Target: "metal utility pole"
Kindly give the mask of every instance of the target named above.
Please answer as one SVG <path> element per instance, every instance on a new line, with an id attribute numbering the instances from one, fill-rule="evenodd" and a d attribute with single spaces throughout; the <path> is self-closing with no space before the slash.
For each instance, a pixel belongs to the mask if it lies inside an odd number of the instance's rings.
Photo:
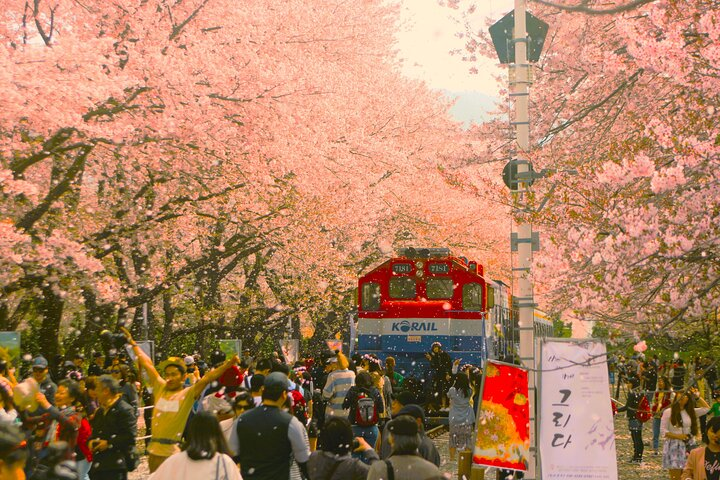
<path id="1" fill-rule="evenodd" d="M 525 478 L 532 480 L 536 479 L 537 446 L 536 423 L 537 400 L 534 370 L 535 366 L 534 343 L 534 310 L 535 306 L 531 273 L 533 254 L 532 224 L 525 222 L 518 226 L 517 244 L 518 264 L 513 273 L 516 278 L 514 284 L 518 286 L 518 293 L 515 298 L 519 309 L 520 353 L 521 364 L 530 370 L 528 395 L 531 404 L 530 413 L 530 448 L 529 463 Z M 529 149 L 529 114 L 528 109 L 529 97 L 530 65 L 527 58 L 526 0 L 515 0 L 514 9 L 514 31 L 513 40 L 515 52 L 515 63 L 510 67 L 515 73 L 510 85 L 510 94 L 514 99 L 516 142 L 516 153 L 518 180 L 531 171 L 528 155 Z M 520 181 L 515 201 L 516 204 L 523 204 L 525 193 L 524 189 L 529 192 L 531 182 Z"/>
<path id="2" fill-rule="evenodd" d="M 534 180 L 542 176 L 535 173 L 528 157 L 530 146 L 529 115 L 528 111 L 531 62 L 538 61 L 549 26 L 527 12 L 526 0 L 514 0 L 514 10 L 490 27 L 490 33 L 501 63 L 510 65 L 509 78 L 510 95 L 514 100 L 514 117 L 512 124 L 515 128 L 515 149 L 512 160 L 507 164 L 503 172 L 503 180 L 513 193 L 515 208 L 524 208 Z M 529 465 L 524 478 L 531 480 L 539 478 L 536 425 L 537 400 L 535 370 L 534 297 L 531 275 L 533 252 L 539 250 L 539 235 L 533 232 L 531 223 L 526 221 L 519 225 L 517 233 L 511 236 L 511 251 L 517 251 L 518 256 L 517 267 L 513 269 L 514 284 L 516 288 L 513 297 L 519 313 L 519 355 L 523 366 L 529 369 L 530 437 Z"/>

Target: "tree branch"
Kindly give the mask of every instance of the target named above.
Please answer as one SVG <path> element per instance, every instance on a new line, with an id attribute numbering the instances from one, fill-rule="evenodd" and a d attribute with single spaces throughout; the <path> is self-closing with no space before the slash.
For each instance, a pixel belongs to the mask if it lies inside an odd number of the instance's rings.
<path id="1" fill-rule="evenodd" d="M 573 6 L 561 4 L 546 0 L 530 0 L 540 4 L 566 11 L 584 13 L 590 15 L 607 15 L 620 13 L 636 9 L 644 5 L 651 3 L 656 0 L 634 0 L 627 4 L 615 7 L 604 9 L 595 9 L 587 6 L 586 2 L 581 3 L 583 4 Z"/>

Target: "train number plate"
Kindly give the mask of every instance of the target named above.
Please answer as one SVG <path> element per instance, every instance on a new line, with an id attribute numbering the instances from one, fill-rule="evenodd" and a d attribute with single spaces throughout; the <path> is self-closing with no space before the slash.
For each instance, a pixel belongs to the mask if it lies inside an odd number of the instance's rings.
<path id="1" fill-rule="evenodd" d="M 418 336 L 412 336 L 412 335 L 407 337 L 407 341 L 410 342 L 421 342 L 421 336 L 417 335 Z"/>

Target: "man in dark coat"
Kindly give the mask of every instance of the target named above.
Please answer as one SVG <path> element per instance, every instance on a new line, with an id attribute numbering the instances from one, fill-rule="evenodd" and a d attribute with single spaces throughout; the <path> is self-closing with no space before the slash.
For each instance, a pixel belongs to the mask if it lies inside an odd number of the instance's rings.
<path id="1" fill-rule="evenodd" d="M 122 393 L 119 383 L 109 375 L 103 375 L 98 380 L 96 388 L 99 406 L 91 423 L 92 429 L 92 434 L 88 444 L 93 454 L 90 476 L 91 480 L 126 480 L 128 471 L 128 461 L 135 443 L 135 439 L 137 431 L 137 421 L 132 407 L 122 399 Z"/>
<path id="2" fill-rule="evenodd" d="M 440 405 L 441 408 L 448 408 L 448 403 L 447 392 L 450 386 L 452 363 L 449 354 L 442 349 L 442 345 L 438 342 L 434 342 L 431 347 L 431 351 L 425 354 L 430 363 L 430 367 L 432 387 L 432 397 L 430 401 L 434 406 Z"/>

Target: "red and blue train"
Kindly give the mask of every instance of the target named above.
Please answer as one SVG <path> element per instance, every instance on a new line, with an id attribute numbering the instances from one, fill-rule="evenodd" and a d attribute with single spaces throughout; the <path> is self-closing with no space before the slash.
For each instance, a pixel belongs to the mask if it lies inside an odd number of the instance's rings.
<path id="1" fill-rule="evenodd" d="M 426 363 L 425 354 L 434 342 L 440 342 L 453 360 L 460 358 L 464 364 L 482 365 L 487 358 L 502 358 L 516 351 L 518 346 L 517 315 L 513 314 L 509 287 L 502 282 L 485 278 L 482 264 L 452 255 L 447 248 L 399 249 L 396 256 L 376 267 L 359 279 L 358 302 L 357 349 L 360 354 L 374 353 L 383 360 L 388 356 L 394 356 L 399 370 L 420 374 Z M 536 335 L 551 335 L 553 325 L 537 310 L 535 320 Z"/>

